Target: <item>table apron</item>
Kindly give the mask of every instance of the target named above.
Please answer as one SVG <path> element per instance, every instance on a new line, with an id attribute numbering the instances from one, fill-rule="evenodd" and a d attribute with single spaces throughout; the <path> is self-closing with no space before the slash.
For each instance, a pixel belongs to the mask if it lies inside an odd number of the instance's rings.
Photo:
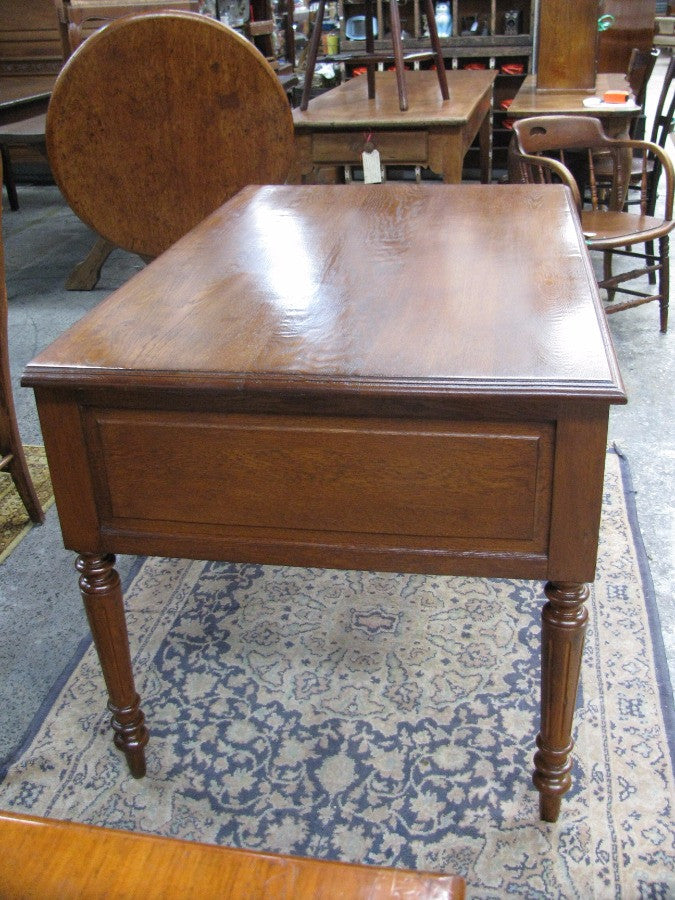
<path id="1" fill-rule="evenodd" d="M 312 149 L 311 153 L 314 164 L 329 164 L 360 165 L 365 144 L 367 139 L 380 154 L 381 164 L 405 163 L 425 165 L 428 158 L 428 136 L 426 128 L 419 130 L 389 131 L 372 130 L 316 133 L 312 137 Z"/>
<path id="2" fill-rule="evenodd" d="M 52 401 L 41 391 L 38 406 L 65 546 L 80 553 L 111 552 L 309 566 L 580 581 L 593 580 L 606 438 L 606 407 L 560 419 L 429 419 L 156 409 Z"/>

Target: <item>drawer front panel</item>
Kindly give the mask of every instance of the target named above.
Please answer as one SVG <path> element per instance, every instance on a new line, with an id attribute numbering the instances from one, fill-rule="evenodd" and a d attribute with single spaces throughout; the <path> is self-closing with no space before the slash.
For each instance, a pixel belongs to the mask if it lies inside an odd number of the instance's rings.
<path id="1" fill-rule="evenodd" d="M 519 549 L 542 553 L 547 548 L 554 432 L 553 425 L 511 425 L 507 423 L 463 423 L 270 416 L 214 415 L 195 417 L 182 413 L 94 410 L 89 415 L 90 446 L 97 448 L 98 498 L 102 522 L 117 528 L 154 522 L 216 526 L 252 534 L 314 535 L 318 539 L 353 534 L 396 537 L 397 543 L 415 545 L 423 541 L 439 547 L 460 546 Z"/>
<path id="2" fill-rule="evenodd" d="M 382 163 L 425 163 L 428 156 L 427 136 L 425 132 L 403 131 L 399 132 L 373 132 L 370 136 L 371 143 L 379 151 Z M 365 141 L 364 132 L 337 132 L 315 134 L 312 139 L 312 158 L 315 163 L 331 163 L 360 164 Z"/>

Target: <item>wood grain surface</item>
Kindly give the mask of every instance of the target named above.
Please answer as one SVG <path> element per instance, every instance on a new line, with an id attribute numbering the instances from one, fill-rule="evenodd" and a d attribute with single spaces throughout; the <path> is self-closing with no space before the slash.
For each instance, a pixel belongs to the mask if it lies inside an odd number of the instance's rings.
<path id="1" fill-rule="evenodd" d="M 286 95 L 269 64 L 249 41 L 216 20 L 192 12 L 163 12 L 116 20 L 88 38 L 69 59 L 56 81 L 47 119 L 47 147 L 54 177 L 72 209 L 98 233 L 116 245 L 144 256 L 155 257 L 246 184 L 284 182 L 290 164 L 293 138 L 291 113 Z"/>
<path id="2" fill-rule="evenodd" d="M 362 900 L 388 900 L 399 897 L 408 900 L 461 900 L 465 897 L 464 880 L 456 875 L 432 874 L 254 852 L 7 813 L 0 814 L 0 841 L 4 849 L 0 861 L 0 895 L 18 900 L 49 900 L 56 897 L 83 900 L 119 900 L 143 896 L 148 900 L 197 899 L 202 900 Z"/>

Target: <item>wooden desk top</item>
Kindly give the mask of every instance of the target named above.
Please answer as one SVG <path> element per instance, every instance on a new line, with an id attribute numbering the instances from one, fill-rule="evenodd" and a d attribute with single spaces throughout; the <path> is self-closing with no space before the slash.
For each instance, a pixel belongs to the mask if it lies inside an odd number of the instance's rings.
<path id="1" fill-rule="evenodd" d="M 623 402 L 621 382 L 583 238 L 566 188 L 546 185 L 389 185 L 275 186 L 243 190 L 61 336 L 27 367 L 24 384 L 113 385 L 184 391 L 299 390 L 328 395 L 485 396 L 573 396 Z"/>
<path id="2" fill-rule="evenodd" d="M 255 852 L 95 827 L 73 823 L 5 813 L 0 815 L 0 840 L 4 849 L 0 863 L 0 895 L 17 899 L 61 897 L 82 898 L 142 897 L 157 900 L 169 898 L 198 898 L 202 900 L 301 900 L 307 898 L 366 900 L 389 900 L 396 897 L 423 900 L 461 900 L 465 895 L 463 879 L 458 876 L 426 873 Z"/>
<path id="3" fill-rule="evenodd" d="M 508 110 L 509 117 L 524 117 L 536 115 L 563 114 L 580 114 L 607 117 L 634 116 L 640 109 L 634 102 L 628 107 L 622 104 L 606 104 L 599 108 L 586 107 L 583 103 L 584 99 L 595 96 L 601 97 L 606 90 L 631 90 L 624 73 L 598 73 L 596 80 L 596 90 L 592 93 L 582 90 L 548 91 L 537 91 L 535 75 L 527 75 Z"/>
<path id="4" fill-rule="evenodd" d="M 16 75 L 0 77 L 0 110 L 40 99 L 45 99 L 49 97 L 52 91 L 57 75 L 52 74 L 48 75 Z"/>
<path id="5" fill-rule="evenodd" d="M 434 124 L 444 125 L 463 124 L 469 119 L 479 100 L 492 87 L 497 71 L 460 70 L 447 72 L 450 99 L 443 102 L 436 73 L 430 70 L 406 72 L 409 106 L 407 111 L 400 111 L 395 72 L 376 72 L 375 99 L 369 100 L 367 94 L 367 79 L 363 76 L 353 78 L 311 100 L 308 109 L 303 113 L 298 107 L 292 112 L 296 130 L 321 128 L 402 127 L 427 127 Z"/>

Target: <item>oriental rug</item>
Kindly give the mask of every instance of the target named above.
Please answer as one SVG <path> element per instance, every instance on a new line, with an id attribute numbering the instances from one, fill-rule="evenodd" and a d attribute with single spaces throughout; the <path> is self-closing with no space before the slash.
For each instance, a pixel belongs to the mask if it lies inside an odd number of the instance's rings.
<path id="1" fill-rule="evenodd" d="M 127 593 L 128 619 L 138 684 L 151 733 L 147 777 L 135 782 L 111 742 L 98 663 L 90 645 L 56 688 L 50 705 L 0 784 L 0 809 L 256 849 L 463 874 L 471 898 L 666 898 L 675 892 L 672 807 L 674 781 L 668 740 L 672 706 L 645 557 L 635 521 L 627 477 L 616 454 L 608 454 L 598 574 L 589 602 L 590 620 L 576 717 L 574 782 L 556 825 L 538 821 L 538 796 L 529 779 L 538 721 L 540 614 L 542 583 L 208 563 L 151 558 L 144 562 Z"/>
<path id="2" fill-rule="evenodd" d="M 0 475 L 0 562 L 4 561 L 7 557 L 31 529 L 33 525 L 17 492 L 9 472 L 3 471 Z M 45 511 L 50 507 L 54 500 L 44 447 L 32 445 L 23 445 L 29 470 L 39 499 Z"/>

